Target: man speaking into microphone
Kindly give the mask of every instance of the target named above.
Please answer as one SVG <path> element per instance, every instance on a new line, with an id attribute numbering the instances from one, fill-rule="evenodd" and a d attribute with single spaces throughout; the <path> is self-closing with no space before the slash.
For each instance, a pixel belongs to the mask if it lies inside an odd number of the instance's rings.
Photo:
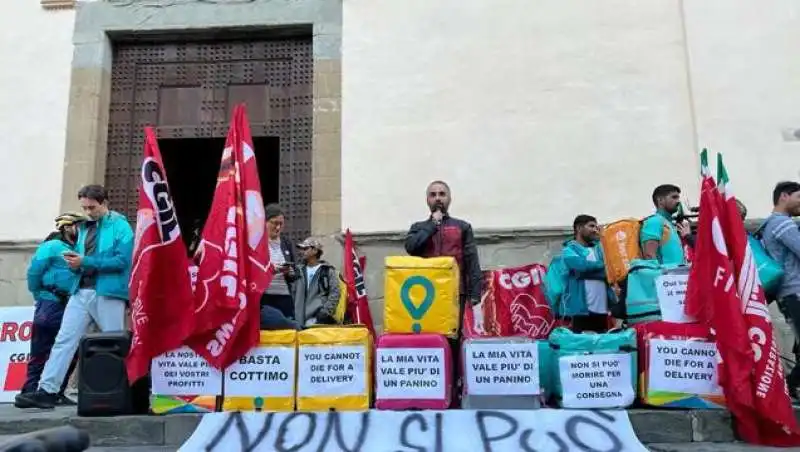
<path id="1" fill-rule="evenodd" d="M 483 313 L 480 307 L 482 283 L 482 276 L 477 249 L 471 225 L 467 222 L 450 216 L 449 211 L 451 200 L 450 186 L 443 181 L 437 180 L 429 184 L 426 191 L 427 203 L 431 213 L 427 220 L 413 223 L 405 239 L 405 249 L 409 255 L 426 258 L 435 257 L 453 257 L 457 261 L 460 271 L 460 310 L 459 327 L 465 308 L 473 309 L 476 331 L 483 332 Z M 459 346 L 460 340 L 451 340 L 455 369 L 459 369 L 460 353 Z M 454 387 L 456 394 L 455 400 L 459 400 L 460 393 L 458 378 Z M 457 370 L 452 373 L 457 376 L 460 372 Z"/>

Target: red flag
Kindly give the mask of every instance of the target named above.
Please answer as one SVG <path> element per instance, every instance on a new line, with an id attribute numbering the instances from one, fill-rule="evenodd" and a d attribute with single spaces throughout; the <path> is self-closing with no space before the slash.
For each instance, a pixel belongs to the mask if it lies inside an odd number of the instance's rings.
<path id="1" fill-rule="evenodd" d="M 720 356 L 718 375 L 729 408 L 736 419 L 739 435 L 748 442 L 757 442 L 759 437 L 757 421 L 755 417 L 751 376 L 753 357 L 745 323 L 740 308 L 740 302 L 735 290 L 735 276 L 724 238 L 719 208 L 721 200 L 704 158 L 703 163 L 703 177 L 695 252 L 688 283 L 685 309 L 687 314 L 695 317 L 714 331 Z"/>
<path id="2" fill-rule="evenodd" d="M 152 358 L 179 347 L 191 333 L 194 325 L 194 302 L 189 271 L 189 261 L 176 216 L 155 134 L 151 127 L 146 127 L 145 132 L 144 154 L 142 164 L 135 240 L 129 289 L 131 304 L 131 321 L 133 333 L 130 351 L 126 359 L 128 378 L 132 384 L 148 372 Z"/>
<path id="3" fill-rule="evenodd" d="M 718 154 L 717 165 L 717 187 L 720 193 L 722 221 L 724 235 L 732 260 L 737 283 L 736 290 L 747 330 L 747 335 L 752 349 L 755 366 L 751 366 L 753 371 L 752 382 L 754 393 L 754 405 L 759 421 L 759 439 L 754 443 L 775 446 L 800 446 L 800 434 L 793 411 L 784 376 L 770 315 L 761 284 L 759 280 L 755 261 L 727 174 L 720 154 Z"/>
<path id="4" fill-rule="evenodd" d="M 244 105 L 234 107 L 232 122 L 223 152 L 219 175 L 210 213 L 203 230 L 199 253 L 197 284 L 195 295 L 198 326 L 187 344 L 216 368 L 223 369 L 245 354 L 259 342 L 260 310 L 260 296 L 274 277 L 269 269 L 269 255 L 266 242 L 265 215 L 252 140 Z"/>
<path id="5" fill-rule="evenodd" d="M 343 258 L 343 280 L 347 286 L 348 294 L 347 312 L 354 323 L 365 325 L 369 330 L 371 334 L 375 337 L 374 325 L 369 308 L 368 298 L 365 283 L 364 273 L 367 260 L 363 257 L 359 257 L 353 241 L 351 232 L 348 227 L 346 231 Z"/>

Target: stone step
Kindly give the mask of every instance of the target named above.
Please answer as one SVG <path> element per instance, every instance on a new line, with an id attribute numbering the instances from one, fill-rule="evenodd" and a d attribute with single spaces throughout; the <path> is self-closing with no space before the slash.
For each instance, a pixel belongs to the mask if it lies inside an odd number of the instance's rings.
<path id="1" fill-rule="evenodd" d="M 100 417 L 96 418 L 77 417 L 75 407 L 60 407 L 54 410 L 19 410 L 10 405 L 0 405 L 0 435 L 14 435 L 68 424 L 86 430 L 91 437 L 93 448 L 110 448 L 128 446 L 146 446 L 155 451 L 165 446 L 175 448 L 185 442 L 193 433 L 202 415 L 189 414 L 162 416 Z M 630 419 L 640 441 L 646 444 L 654 444 L 653 449 L 664 452 L 686 450 L 675 447 L 689 443 L 730 443 L 734 441 L 730 412 L 719 410 L 693 411 L 679 410 L 637 410 L 629 410 Z M 691 449 L 698 451 L 719 449 Z M 702 444 L 693 444 L 696 448 Z"/>

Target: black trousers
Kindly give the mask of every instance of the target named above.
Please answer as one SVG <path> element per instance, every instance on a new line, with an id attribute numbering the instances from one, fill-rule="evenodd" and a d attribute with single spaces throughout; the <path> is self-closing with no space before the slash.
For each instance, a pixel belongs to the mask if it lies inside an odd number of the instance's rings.
<path id="1" fill-rule="evenodd" d="M 782 298 L 777 301 L 779 309 L 791 326 L 795 335 L 795 345 L 800 337 L 800 296 L 793 294 Z M 795 364 L 787 379 L 787 384 L 791 391 L 800 387 L 800 361 L 798 361 L 797 346 L 793 348 L 795 355 Z"/>
<path id="2" fill-rule="evenodd" d="M 562 318 L 566 323 L 571 324 L 571 330 L 576 333 L 590 332 L 603 333 L 608 332 L 608 316 L 605 314 L 590 313 L 587 315 L 582 315 Z"/>
<path id="3" fill-rule="evenodd" d="M 66 304 L 59 302 L 44 300 L 37 300 L 34 313 L 30 344 L 30 359 L 28 363 L 26 380 L 21 391 L 25 393 L 36 391 L 44 366 L 48 359 L 60 328 Z M 66 389 L 69 379 L 77 365 L 77 354 L 71 363 L 59 393 L 63 395 Z"/>
<path id="4" fill-rule="evenodd" d="M 295 319 L 295 313 L 293 297 L 289 295 L 263 294 L 261 300 L 261 305 L 270 306 L 279 310 L 283 315 L 285 317 L 289 319 Z"/>

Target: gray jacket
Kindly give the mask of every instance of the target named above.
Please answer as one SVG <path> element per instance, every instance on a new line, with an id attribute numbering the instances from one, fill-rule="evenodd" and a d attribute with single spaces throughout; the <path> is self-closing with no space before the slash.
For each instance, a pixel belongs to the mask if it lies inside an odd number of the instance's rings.
<path id="1" fill-rule="evenodd" d="M 309 282 L 307 278 L 306 264 L 300 264 L 297 269 L 297 279 L 293 284 L 295 311 L 295 318 L 303 327 L 318 323 L 333 323 L 333 317 L 340 298 L 339 281 L 338 273 L 334 266 L 325 261 L 320 261 L 320 267 Z"/>
<path id="2" fill-rule="evenodd" d="M 781 286 L 777 295 L 779 299 L 793 294 L 800 295 L 800 230 L 792 218 L 784 214 L 772 213 L 756 232 L 761 236 L 766 250 L 772 258 L 781 265 L 784 271 Z"/>

